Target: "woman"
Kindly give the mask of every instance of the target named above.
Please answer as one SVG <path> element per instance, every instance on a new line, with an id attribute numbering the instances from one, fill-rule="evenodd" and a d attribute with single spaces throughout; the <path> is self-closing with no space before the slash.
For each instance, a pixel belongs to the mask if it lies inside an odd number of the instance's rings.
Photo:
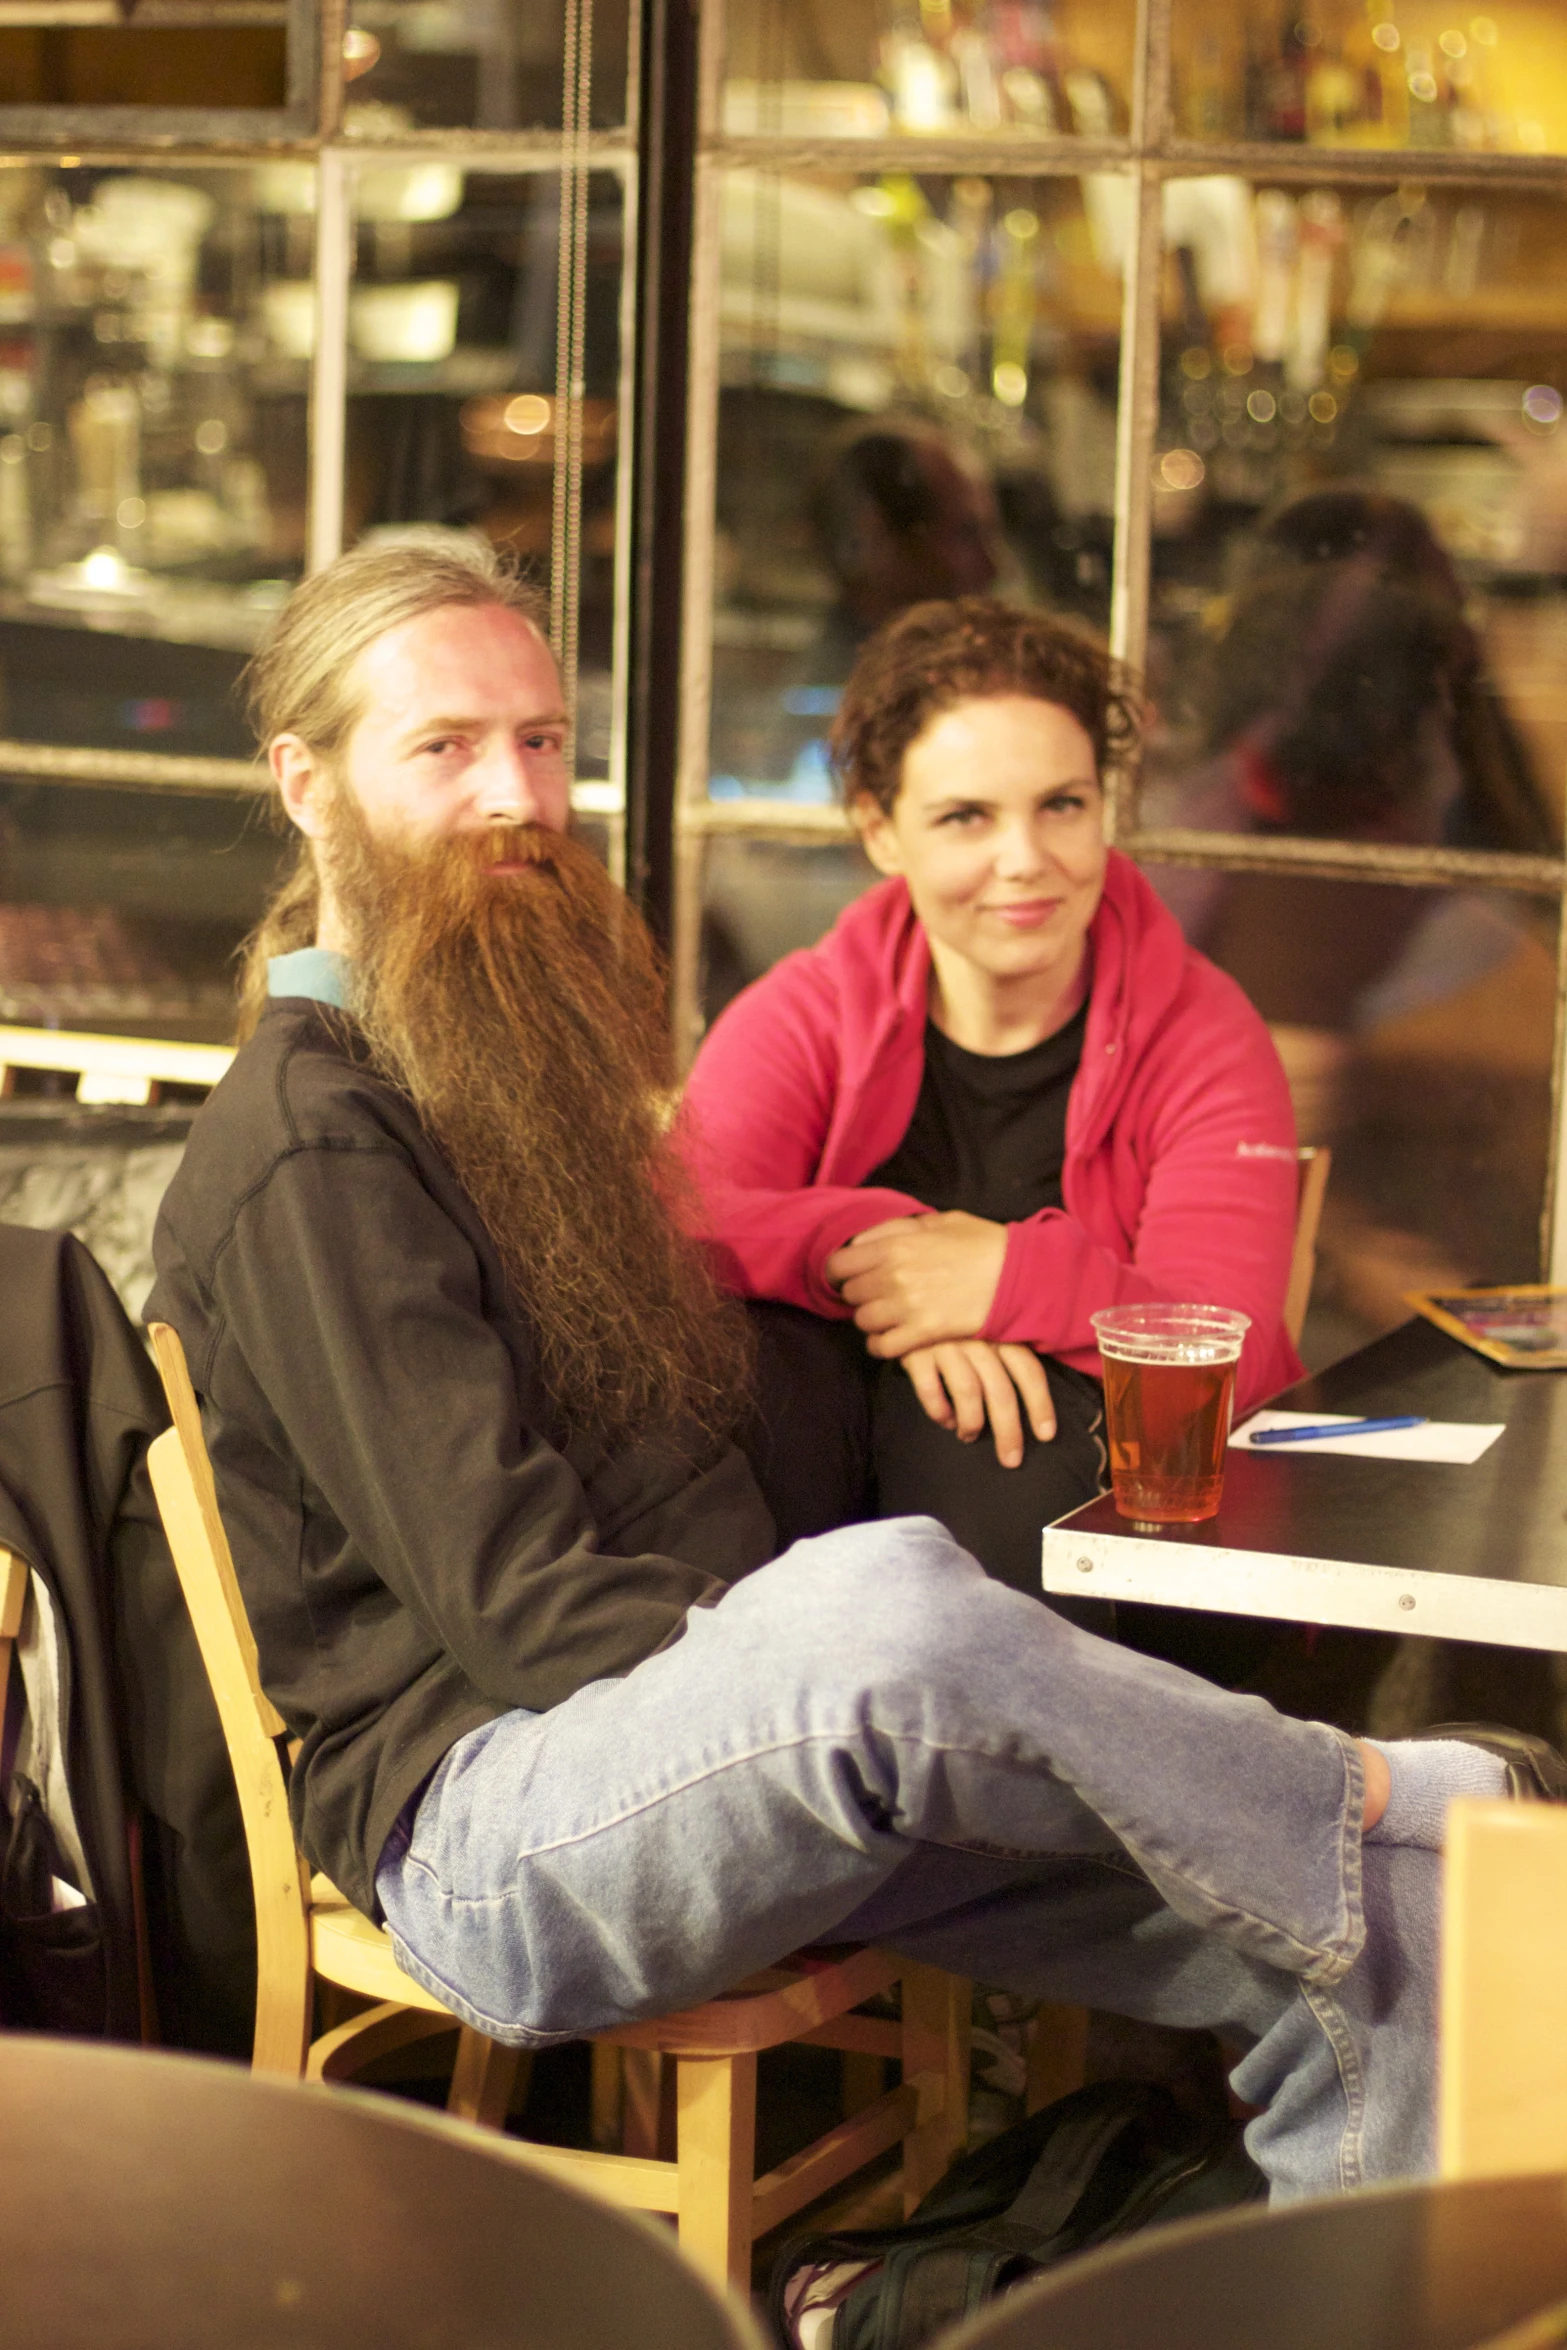
<path id="1" fill-rule="evenodd" d="M 1061 623 L 977 597 L 913 607 L 870 641 L 848 682 L 834 727 L 833 756 L 867 854 L 887 879 L 851 906 L 821 944 L 788 958 L 736 1000 L 713 1027 L 691 1075 L 684 1111 L 710 1238 L 729 1284 L 759 1305 L 758 1425 L 749 1449 L 784 1542 L 868 1515 L 934 1514 L 1001 1580 L 1038 1592 L 1040 1527 L 1101 1489 L 1102 1401 L 1090 1314 L 1140 1299 L 1194 1300 L 1241 1308 L 1253 1321 L 1238 1377 L 1243 1408 L 1295 1377 L 1299 1366 L 1280 1324 L 1297 1194 L 1294 1134 L 1286 1084 L 1264 1027 L 1237 987 L 1193 951 L 1136 868 L 1105 845 L 1101 766 L 1133 739 L 1135 715 L 1104 654 Z"/>

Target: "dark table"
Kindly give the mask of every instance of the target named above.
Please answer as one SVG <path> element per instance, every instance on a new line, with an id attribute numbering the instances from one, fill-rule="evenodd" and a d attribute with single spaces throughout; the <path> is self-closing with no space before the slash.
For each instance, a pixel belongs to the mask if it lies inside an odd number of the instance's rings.
<path id="1" fill-rule="evenodd" d="M 1504 1370 L 1417 1318 L 1271 1401 L 1282 1408 L 1321 1415 L 1418 1413 L 1448 1422 L 1505 1423 L 1503 1435 L 1470 1466 L 1361 1459 L 1283 1448 L 1269 1453 L 1229 1450 L 1221 1511 L 1203 1523 L 1138 1534 L 1106 1494 L 1045 1530 L 1043 1541 L 1044 1591 L 1567 1652 L 1567 1373 Z"/>
<path id="2" fill-rule="evenodd" d="M 737 2302 L 723 2300 L 679 2253 L 673 2233 L 535 2168 L 519 2143 L 368 2092 L 252 2077 L 235 2065 L 120 2046 L 0 2031 L 0 2335 L 9 2350 L 591 2350 L 764 2350 L 763 2337 Z"/>

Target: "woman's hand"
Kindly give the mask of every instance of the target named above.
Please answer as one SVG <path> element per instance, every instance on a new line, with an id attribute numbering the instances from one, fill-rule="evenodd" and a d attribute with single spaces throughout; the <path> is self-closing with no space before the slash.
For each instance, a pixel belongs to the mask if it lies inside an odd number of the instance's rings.
<path id="1" fill-rule="evenodd" d="M 1024 1455 L 1023 1412 L 1037 1440 L 1048 1441 L 1055 1435 L 1056 1422 L 1046 1374 L 1038 1355 L 1026 1345 L 969 1339 L 913 1349 L 901 1361 L 928 1416 L 967 1443 L 982 1435 L 988 1416 L 999 1462 L 1006 1467 L 1020 1466 Z"/>
<path id="2" fill-rule="evenodd" d="M 987 1319 L 1001 1275 L 1007 1244 L 1007 1227 L 960 1211 L 891 1220 L 863 1231 L 826 1261 L 826 1276 L 854 1310 L 854 1321 L 866 1336 L 869 1353 L 884 1359 L 902 1358 L 918 1347 L 977 1337 Z"/>

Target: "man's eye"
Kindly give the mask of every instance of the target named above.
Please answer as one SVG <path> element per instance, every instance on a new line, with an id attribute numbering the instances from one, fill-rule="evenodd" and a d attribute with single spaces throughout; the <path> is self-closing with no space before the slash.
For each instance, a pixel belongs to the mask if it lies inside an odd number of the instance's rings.
<path id="1" fill-rule="evenodd" d="M 421 746 L 421 755 L 432 756 L 441 756 L 460 747 L 458 738 L 451 737 L 434 738 Z"/>
<path id="2" fill-rule="evenodd" d="M 524 738 L 524 748 L 542 755 L 562 756 L 564 752 L 564 738 L 551 734 L 547 735 L 535 735 Z"/>
<path id="3" fill-rule="evenodd" d="M 967 827 L 983 820 L 984 810 L 970 806 L 949 811 L 937 819 L 938 825 L 950 827 Z"/>

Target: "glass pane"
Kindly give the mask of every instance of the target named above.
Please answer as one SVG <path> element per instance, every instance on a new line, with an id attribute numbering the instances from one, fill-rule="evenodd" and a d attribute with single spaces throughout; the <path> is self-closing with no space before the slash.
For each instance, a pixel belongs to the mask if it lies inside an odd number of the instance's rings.
<path id="1" fill-rule="evenodd" d="M 729 0 L 722 126 L 730 134 L 882 136 L 898 133 L 1006 138 L 1007 134 L 1125 136 L 1132 71 L 1135 0 Z"/>
<path id="2" fill-rule="evenodd" d="M 261 818 L 261 802 L 248 796 L 134 789 L 106 790 L 18 780 L 0 783 L 0 1021 L 221 1043 L 232 1037 L 235 1002 L 233 951 L 257 917 L 286 847 L 281 831 Z"/>
<path id="3" fill-rule="evenodd" d="M 347 58 L 352 81 L 345 100 L 344 127 L 348 137 L 389 140 L 416 128 L 461 127 L 492 131 L 559 129 L 562 124 L 566 9 L 561 0 L 352 0 Z M 626 0 L 597 0 L 591 12 L 591 124 L 610 129 L 626 121 L 629 9 Z"/>
<path id="4" fill-rule="evenodd" d="M 209 20 L 205 25 L 146 25 L 16 21 L 16 14 L 0 30 L 0 103 L 7 106 L 186 108 L 283 109 L 288 99 L 287 31 L 284 5 L 259 12 L 246 0 L 231 12 L 245 20 L 224 24 L 225 0 L 208 0 Z M 275 21 L 257 21 L 258 13 Z"/>
<path id="5" fill-rule="evenodd" d="M 1280 190 L 1210 177 L 1168 190 L 1164 392 L 1154 484 L 1154 577 L 1149 677 L 1157 712 L 1142 812 L 1145 822 L 1546 853 L 1560 843 L 1567 768 L 1560 680 L 1567 657 L 1567 433 L 1560 428 L 1567 361 L 1556 322 L 1567 299 L 1567 260 L 1556 199 L 1529 191 L 1433 188 Z"/>
<path id="6" fill-rule="evenodd" d="M 548 585 L 555 462 L 556 309 L 560 176 L 477 172 L 442 162 L 365 168 L 356 175 L 357 261 L 349 315 L 350 353 L 345 541 L 412 522 L 480 532 L 524 558 L 542 585 Z M 620 296 L 623 241 L 622 186 L 613 174 L 596 174 L 589 193 L 578 693 L 578 774 L 585 780 L 608 776 L 611 732 Z"/>
<path id="7" fill-rule="evenodd" d="M 314 187 L 310 165 L 119 171 L 19 166 L 0 174 L 0 735 L 43 743 L 246 758 L 252 747 L 230 689 L 247 652 L 301 567 L 306 495 L 306 358 L 281 349 L 275 326 L 286 310 L 309 309 L 312 226 L 304 212 L 279 216 L 273 183 L 280 168 Z"/>
<path id="8" fill-rule="evenodd" d="M 825 729 L 860 642 L 900 608 L 928 596 L 993 591 L 1107 624 L 1109 598 L 1120 293 L 1074 179 L 796 178 L 737 169 L 724 176 L 721 267 L 722 377 L 719 424 L 711 791 L 714 796 L 826 800 Z"/>
<path id="9" fill-rule="evenodd" d="M 1556 986 L 1557 909 L 1553 904 L 1481 889 L 1428 890 L 1271 874 L 1226 874 L 1145 866 L 1193 942 L 1239 981 L 1269 1022 L 1288 1072 L 1301 1141 L 1331 1144 L 1334 1154 L 1313 1304 L 1347 1347 L 1406 1318 L 1406 1289 L 1537 1279 L 1550 1126 L 1550 1081 Z"/>
<path id="10" fill-rule="evenodd" d="M 786 954 L 814 942 L 830 928 L 843 909 L 878 878 L 853 839 L 806 845 L 731 835 L 715 835 L 706 843 L 701 942 L 701 1011 L 710 1022 L 737 993 Z"/>
<path id="11" fill-rule="evenodd" d="M 1177 126 L 1189 138 L 1305 141 L 1366 147 L 1540 153 L 1567 150 L 1567 19 L 1555 0 L 1487 0 L 1483 13 L 1451 0 L 1221 0 L 1174 0 L 1173 31 Z"/>

